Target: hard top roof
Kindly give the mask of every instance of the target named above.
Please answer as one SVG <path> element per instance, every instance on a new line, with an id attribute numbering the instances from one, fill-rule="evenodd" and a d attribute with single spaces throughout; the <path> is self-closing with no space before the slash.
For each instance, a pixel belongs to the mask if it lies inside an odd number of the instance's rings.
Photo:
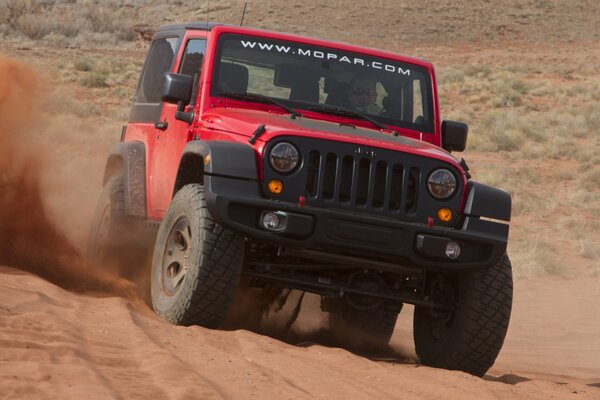
<path id="1" fill-rule="evenodd" d="M 189 23 L 172 24 L 164 25 L 158 28 L 156 32 L 178 30 L 194 29 L 197 30 L 210 30 L 216 26 L 226 26 L 227 24 L 220 23 L 216 22 L 187 22 Z"/>
<path id="2" fill-rule="evenodd" d="M 284 35 L 292 38 L 294 37 L 306 39 L 313 39 L 320 42 L 325 45 L 328 44 L 339 44 L 351 46 L 356 50 L 363 50 L 376 51 L 381 54 L 386 53 L 391 56 L 400 57 L 404 59 L 407 62 L 412 62 L 433 69 L 432 63 L 426 60 L 407 56 L 402 54 L 392 53 L 388 51 L 376 49 L 368 47 L 358 46 L 338 41 L 325 40 L 317 38 L 312 38 L 308 36 L 301 36 L 282 32 L 272 31 L 256 28 L 247 27 L 215 22 L 189 22 L 185 23 L 163 25 L 155 32 L 155 36 L 161 34 L 177 32 L 183 32 L 188 29 L 197 30 L 204 30 L 209 31 L 216 27 L 223 26 L 251 31 L 278 34 Z"/>

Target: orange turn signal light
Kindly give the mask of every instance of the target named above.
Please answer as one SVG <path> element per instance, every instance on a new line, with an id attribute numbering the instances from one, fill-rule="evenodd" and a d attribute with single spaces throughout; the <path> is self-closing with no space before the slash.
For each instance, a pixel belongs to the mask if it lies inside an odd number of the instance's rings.
<path id="1" fill-rule="evenodd" d="M 273 179 L 268 182 L 268 187 L 269 191 L 273 194 L 280 194 L 283 190 L 283 184 L 280 180 L 276 179 Z"/>
<path id="2" fill-rule="evenodd" d="M 447 222 L 451 221 L 452 217 L 452 210 L 449 208 L 445 207 L 438 209 L 437 215 L 439 220 L 443 222 Z"/>

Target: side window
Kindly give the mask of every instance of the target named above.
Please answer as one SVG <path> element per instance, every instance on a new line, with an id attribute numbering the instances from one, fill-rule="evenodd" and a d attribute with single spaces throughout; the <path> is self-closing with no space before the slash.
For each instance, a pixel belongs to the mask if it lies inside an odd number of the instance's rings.
<path id="1" fill-rule="evenodd" d="M 201 69 L 204 56 L 206 49 L 206 39 L 189 39 L 186 45 L 182 61 L 179 68 L 179 73 L 194 77 L 199 75 Z"/>
<path id="2" fill-rule="evenodd" d="M 153 41 L 141 80 L 136 98 L 136 102 L 141 103 L 160 103 L 161 99 L 164 74 L 170 70 L 172 66 L 175 53 L 177 46 L 178 38 L 174 37 L 172 38 L 160 38 Z"/>
<path id="3" fill-rule="evenodd" d="M 191 105 L 195 104 L 196 99 L 198 92 L 199 78 L 201 70 L 206 49 L 206 39 L 191 39 L 187 41 L 182 61 L 179 67 L 179 73 L 193 77 L 193 87 L 191 99 Z"/>
<path id="4" fill-rule="evenodd" d="M 377 96 L 375 102 L 379 107 L 379 108 L 383 109 L 384 108 L 383 99 L 385 99 L 388 95 L 388 94 L 381 82 L 376 82 L 376 94 Z"/>
<path id="5" fill-rule="evenodd" d="M 422 81 L 416 78 L 413 82 L 413 105 L 412 122 L 419 123 L 424 123 L 423 97 L 422 88 Z"/>

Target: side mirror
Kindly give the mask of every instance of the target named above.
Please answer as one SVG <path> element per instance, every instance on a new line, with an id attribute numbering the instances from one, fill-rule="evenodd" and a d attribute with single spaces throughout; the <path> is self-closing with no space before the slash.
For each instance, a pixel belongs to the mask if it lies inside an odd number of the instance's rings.
<path id="1" fill-rule="evenodd" d="M 183 74 L 165 73 L 164 78 L 164 82 L 162 96 L 162 101 L 173 104 L 177 104 L 177 110 L 175 114 L 176 119 L 192 124 L 194 117 L 193 111 L 187 112 L 185 110 L 186 105 L 190 103 L 193 85 L 193 77 Z"/>
<path id="2" fill-rule="evenodd" d="M 170 73 L 166 73 L 164 76 L 164 82 L 162 96 L 162 100 L 168 103 L 177 104 L 180 102 L 187 104 L 190 102 L 193 83 L 192 77 L 187 75 Z"/>
<path id="3" fill-rule="evenodd" d="M 468 125 L 460 122 L 450 121 L 443 121 L 441 129 L 442 137 L 442 147 L 449 152 L 454 151 L 464 151 L 466 147 L 467 138 L 468 132 Z"/>

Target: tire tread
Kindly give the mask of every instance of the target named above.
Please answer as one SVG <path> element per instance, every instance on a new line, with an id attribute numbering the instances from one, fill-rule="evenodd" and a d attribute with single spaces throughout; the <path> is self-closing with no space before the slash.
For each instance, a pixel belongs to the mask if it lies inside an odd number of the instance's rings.
<path id="1" fill-rule="evenodd" d="M 218 328 L 229 311 L 240 280 L 244 249 L 244 240 L 232 231 L 217 224 L 211 216 L 206 205 L 206 201 L 203 187 L 196 184 L 184 186 L 178 193 L 172 202 L 182 199 L 192 205 L 189 218 L 201 220 L 200 236 L 201 246 L 197 253 L 198 268 L 189 269 L 194 273 L 189 277 L 193 283 L 192 285 L 183 285 L 180 290 L 185 290 L 177 296 L 186 300 L 176 302 L 167 310 L 162 311 L 161 315 L 171 322 L 182 325 L 199 325 L 209 328 Z"/>
<path id="2" fill-rule="evenodd" d="M 444 348 L 432 350 L 433 344 L 427 334 L 422 322 L 423 316 L 427 311 L 422 309 L 415 310 L 415 338 L 416 352 L 423 364 L 449 369 L 464 371 L 477 376 L 483 376 L 493 364 L 503 344 L 508 328 L 512 305 L 512 294 L 513 290 L 511 266 L 508 256 L 504 255 L 498 264 L 490 268 L 469 272 L 467 285 L 469 290 L 462 291 L 458 296 L 465 296 L 463 310 L 466 314 L 457 325 L 454 338 L 448 341 Z"/>

